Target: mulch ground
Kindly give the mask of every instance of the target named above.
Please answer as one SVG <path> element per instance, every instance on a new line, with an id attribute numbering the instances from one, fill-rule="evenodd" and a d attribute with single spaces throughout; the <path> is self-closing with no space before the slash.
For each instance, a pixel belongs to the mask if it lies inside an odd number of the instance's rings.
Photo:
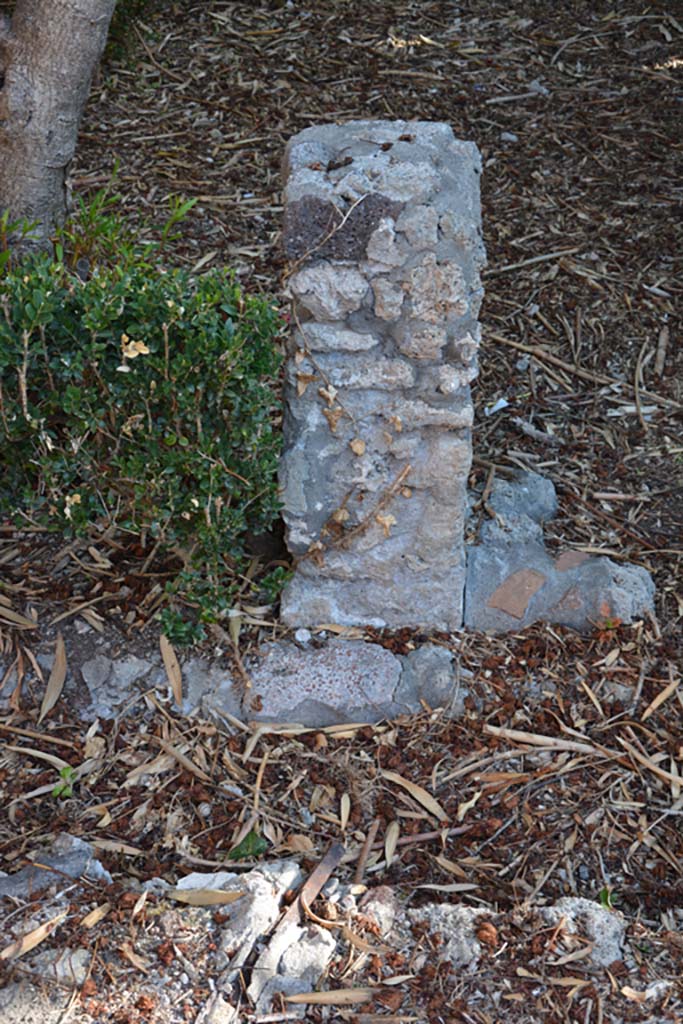
<path id="1" fill-rule="evenodd" d="M 279 248 L 281 159 L 286 140 L 309 124 L 369 117 L 446 121 L 481 148 L 483 221 L 488 254 L 472 488 L 482 490 L 494 475 L 529 467 L 552 477 L 561 509 L 547 531 L 548 542 L 649 568 L 657 584 L 657 614 L 631 626 L 599 622 L 590 636 L 538 625 L 501 639 L 462 634 L 429 638 L 454 649 L 469 672 L 466 716 L 452 723 L 436 712 L 364 730 L 277 735 L 181 719 L 157 695 L 148 695 L 139 715 L 100 725 L 91 736 L 62 699 L 40 723 L 41 683 L 1 721 L 0 788 L 9 813 L 0 821 L 0 866 L 11 872 L 60 830 L 94 841 L 117 882 L 110 912 L 95 929 L 91 996 L 105 994 L 132 965 L 119 951 L 129 938 L 132 880 L 177 876 L 224 857 L 249 825 L 269 842 L 268 856 L 296 855 L 312 868 L 335 838 L 358 851 L 373 826 L 379 845 L 368 860 L 366 883 L 392 885 L 410 899 L 482 903 L 501 913 L 568 894 L 609 901 L 642 930 L 642 982 L 670 976 L 683 999 L 683 938 L 673 908 L 683 908 L 683 685 L 683 350 L 676 334 L 683 275 L 680 113 L 683 24 L 672 5 L 532 2 L 522 4 L 418 2 L 241 3 L 177 1 L 154 10 L 131 28 L 129 51 L 102 66 L 83 124 L 72 185 L 80 195 L 107 184 L 118 161 L 117 189 L 132 223 L 164 220 L 170 194 L 199 198 L 174 255 L 185 266 L 231 265 L 246 288 L 278 294 L 285 265 Z M 35 673 L 33 647 L 77 619 L 137 649 L 157 642 L 150 620 L 158 577 L 135 551 L 123 550 L 106 566 L 89 548 L 7 528 L 0 535 L 0 655 L 28 678 Z M 600 980 L 571 962 L 574 989 L 557 981 L 567 969 L 537 973 L 542 941 L 521 927 L 487 949 L 496 966 L 475 979 L 480 990 L 507 981 L 504 1021 L 645 1021 L 655 1011 L 623 993 L 618 970 Z M 365 1019 L 488 1022 L 471 985 L 437 982 L 426 972 L 400 986 L 406 1002 L 364 1009 Z M 439 801 L 448 825 L 386 780 L 386 770 L 420 785 Z M 58 768 L 49 756 L 86 768 L 67 800 L 50 797 Z M 403 632 L 366 635 L 401 654 L 428 638 Z M 87 908 L 75 906 L 48 944 L 65 945 Z M 244 629 L 242 650 L 280 627 Z M 119 1024 L 154 1018 L 131 1002 Z M 673 1021 L 674 988 L 656 1012 Z M 395 859 L 386 865 L 386 835 L 399 838 Z M 115 601 L 102 600 L 102 579 L 115 581 Z M 238 785 L 241 795 L 225 796 L 225 779 Z M 354 1019 L 355 1007 L 327 1019 Z M 199 807 L 212 805 L 210 827 Z M 447 837 L 447 825 L 468 829 Z M 365 966 L 353 983 L 367 983 Z"/>

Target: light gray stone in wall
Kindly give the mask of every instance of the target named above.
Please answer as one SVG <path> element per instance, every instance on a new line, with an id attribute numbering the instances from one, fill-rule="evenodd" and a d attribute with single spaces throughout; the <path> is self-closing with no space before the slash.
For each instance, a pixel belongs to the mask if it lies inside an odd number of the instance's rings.
<path id="1" fill-rule="evenodd" d="M 398 121 L 361 121 L 306 129 L 288 142 L 284 165 L 285 184 L 284 247 L 291 262 L 289 279 L 294 328 L 289 339 L 285 377 L 284 453 L 281 464 L 281 484 L 288 545 L 296 561 L 295 575 L 283 594 L 281 615 L 287 625 L 308 626 L 324 623 L 451 629 L 461 626 L 464 579 L 463 533 L 473 414 L 469 385 L 476 375 L 479 334 L 476 319 L 482 295 L 479 273 L 485 258 L 481 238 L 479 192 L 480 159 L 475 144 L 456 140 L 448 124 Z"/>

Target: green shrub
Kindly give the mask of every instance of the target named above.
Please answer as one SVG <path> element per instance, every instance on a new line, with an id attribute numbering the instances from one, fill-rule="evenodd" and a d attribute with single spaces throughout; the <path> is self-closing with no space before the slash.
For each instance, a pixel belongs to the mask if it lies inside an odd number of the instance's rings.
<path id="1" fill-rule="evenodd" d="M 159 554 L 173 553 L 181 567 L 173 588 L 182 601 L 197 608 L 199 620 L 217 620 L 230 608 L 244 560 L 244 533 L 266 531 L 278 512 L 276 469 L 281 437 L 273 422 L 277 398 L 273 383 L 280 362 L 275 340 L 282 324 L 268 300 L 245 296 L 230 274 L 216 270 L 196 279 L 181 270 L 166 271 L 131 255 L 118 265 L 96 264 L 85 282 L 66 266 L 58 246 L 58 261 L 42 255 L 4 272 L 0 284 L 0 513 L 69 532 L 117 530 L 140 537 L 147 552 L 156 544 Z M 197 631 L 167 614 L 165 624 L 186 639 L 196 639 Z"/>

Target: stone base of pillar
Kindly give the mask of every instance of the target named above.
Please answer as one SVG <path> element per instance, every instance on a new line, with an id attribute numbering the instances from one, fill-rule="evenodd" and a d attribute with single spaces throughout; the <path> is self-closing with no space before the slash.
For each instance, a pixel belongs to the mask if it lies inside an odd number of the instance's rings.
<path id="1" fill-rule="evenodd" d="M 285 375 L 284 452 L 280 468 L 287 544 L 295 560 L 295 573 L 282 598 L 281 620 L 287 625 L 310 626 L 325 623 L 448 630 L 461 625 L 465 574 L 463 536 L 473 414 L 469 385 L 476 375 L 479 332 L 477 317 L 482 295 L 479 273 L 485 259 L 480 227 L 479 156 L 473 143 L 457 141 L 448 125 L 425 122 L 368 121 L 309 128 L 292 139 L 286 150 L 284 244 L 288 258 L 292 316 Z"/>

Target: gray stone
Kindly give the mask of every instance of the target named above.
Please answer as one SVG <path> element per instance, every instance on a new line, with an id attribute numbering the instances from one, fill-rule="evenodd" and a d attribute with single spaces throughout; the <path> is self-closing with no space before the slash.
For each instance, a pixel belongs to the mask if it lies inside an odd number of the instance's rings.
<path id="1" fill-rule="evenodd" d="M 463 968 L 474 970 L 481 954 L 481 946 L 476 936 L 478 921 L 483 916 L 490 916 L 490 912 L 483 908 L 473 908 L 468 906 L 443 904 L 428 904 L 418 909 L 412 909 L 407 912 L 408 919 L 415 923 L 426 921 L 432 932 L 439 932 L 444 940 L 438 951 L 438 960 L 449 961 L 454 969 Z"/>
<path id="2" fill-rule="evenodd" d="M 342 351 L 355 352 L 368 350 L 378 346 L 379 338 L 371 333 L 350 330 L 340 325 L 308 321 L 301 332 L 296 336 L 298 344 L 315 352 Z"/>
<path id="3" fill-rule="evenodd" d="M 447 631 L 461 619 L 461 582 L 464 578 L 464 567 L 457 549 L 449 551 L 442 549 L 442 568 L 455 582 L 454 588 L 446 591 L 435 588 L 431 572 L 421 557 L 405 554 L 407 565 L 393 574 L 391 581 L 398 591 L 394 594 L 387 594 L 389 584 L 385 577 L 385 564 L 377 560 L 375 578 L 365 578 L 363 592 L 359 591 L 357 580 L 340 578 L 320 579 L 313 570 L 309 576 L 300 570 L 286 587 L 287 619 L 292 624 L 314 621 L 320 623 L 333 623 L 344 626 L 353 626 L 361 623 L 378 628 L 393 627 L 402 616 L 409 615 L 413 620 L 426 626 L 427 618 L 432 628 Z M 420 539 L 427 547 L 439 548 L 439 541 L 426 527 Z"/>
<path id="4" fill-rule="evenodd" d="M 134 656 L 130 656 L 117 660 L 99 653 L 81 665 L 81 674 L 90 694 L 90 706 L 80 712 L 87 720 L 96 717 L 110 718 L 114 716 L 117 708 L 131 697 L 136 683 L 146 681 L 155 663 Z"/>
<path id="5" fill-rule="evenodd" d="M 107 885 L 112 884 L 112 878 L 95 856 L 95 849 L 88 843 L 63 832 L 57 837 L 48 852 L 36 851 L 35 858 L 43 867 L 29 865 L 12 874 L 0 877 L 0 897 L 7 896 L 17 898 L 32 898 L 34 894 L 48 887 L 65 888 L 71 883 L 67 879 L 77 880 L 83 876 L 91 881 L 98 881 Z"/>
<path id="6" fill-rule="evenodd" d="M 286 625 L 305 627 L 324 623 L 450 629 L 461 626 L 464 579 L 463 537 L 466 481 L 471 459 L 470 429 L 474 418 L 468 383 L 475 377 L 478 340 L 476 317 L 481 297 L 479 272 L 482 262 L 478 181 L 480 163 L 476 146 L 455 140 L 449 125 L 424 122 L 367 121 L 308 128 L 289 142 L 285 160 L 285 246 L 299 261 L 290 279 L 297 329 L 292 332 L 285 382 L 284 452 L 281 464 L 281 485 L 288 546 L 297 559 L 294 577 L 282 595 L 281 616 Z M 308 695 L 307 715 L 318 717 L 324 697 Z M 310 154 L 325 152 L 325 160 L 309 160 Z"/>
<path id="7" fill-rule="evenodd" d="M 58 983 L 63 986 L 80 987 L 86 979 L 92 959 L 92 952 L 84 948 L 67 949 L 59 950 L 46 950 L 39 953 L 33 958 L 31 966 L 33 970 L 37 970 L 44 980 Z"/>
<path id="8" fill-rule="evenodd" d="M 527 516 L 537 523 L 542 523 L 553 518 L 557 511 L 557 499 L 554 485 L 551 480 L 531 471 L 520 471 L 514 479 L 495 478 L 488 503 L 495 512 L 504 518 L 509 517 Z"/>
<path id="9" fill-rule="evenodd" d="M 411 711 L 419 709 L 422 700 L 432 708 L 444 707 L 451 716 L 461 715 L 464 710 L 464 701 L 468 691 L 461 687 L 460 672 L 452 652 L 436 645 L 426 644 L 411 652 L 401 660 L 403 664 L 401 679 L 394 697 L 396 702 L 405 704 Z"/>
<path id="10" fill-rule="evenodd" d="M 653 609 L 654 584 L 649 574 L 639 566 L 623 566 L 603 557 L 595 558 L 579 551 L 565 551 L 553 559 L 544 547 L 542 523 L 554 515 L 557 502 L 552 482 L 536 474 L 525 471 L 512 480 L 495 481 L 488 504 L 496 516 L 481 523 L 478 542 L 467 548 L 467 576 L 465 590 L 464 622 L 469 628 L 497 633 L 518 629 L 540 620 L 568 626 L 581 631 L 592 631 L 601 621 L 618 619 L 627 624 Z"/>
<path id="11" fill-rule="evenodd" d="M 404 657 L 397 657 L 379 645 L 334 639 L 316 648 L 308 644 L 304 647 L 285 641 L 264 645 L 248 666 L 252 685 L 243 707 L 242 719 L 298 723 L 311 727 L 321 727 L 349 722 L 374 722 L 420 711 L 426 705 L 442 708 L 451 716 L 462 714 L 467 690 L 463 688 L 461 680 L 463 673 L 452 652 L 436 645 L 425 645 Z"/>
<path id="12" fill-rule="evenodd" d="M 379 359 L 368 356 L 332 359 L 326 355 L 319 355 L 314 363 L 306 359 L 289 368 L 289 377 L 294 373 L 292 384 L 303 374 L 310 374 L 316 377 L 315 384 L 319 387 L 331 385 L 338 389 L 359 389 L 398 390 L 412 387 L 415 383 L 415 369 L 404 359 Z"/>
<path id="13" fill-rule="evenodd" d="M 390 218 L 383 218 L 368 240 L 366 251 L 368 260 L 381 264 L 386 268 L 402 266 L 407 256 L 407 249 L 401 247 L 397 240 L 394 221 Z"/>
<path id="14" fill-rule="evenodd" d="M 117 692 L 128 693 L 134 684 L 144 679 L 153 667 L 153 663 L 135 656 L 129 656 L 122 660 L 114 661 L 112 667 L 112 680 Z"/>
<path id="15" fill-rule="evenodd" d="M 309 726 L 323 726 L 345 722 L 375 722 L 398 712 L 401 708 L 391 700 L 401 673 L 401 663 L 392 653 L 378 646 L 357 641 L 334 640 L 318 650 L 309 648 L 302 650 L 294 644 L 284 641 L 266 645 L 262 648 L 257 662 L 249 668 L 252 685 L 244 715 L 257 720 L 297 722 Z"/>
<path id="16" fill-rule="evenodd" d="M 374 295 L 374 311 L 376 316 L 384 321 L 396 321 L 401 315 L 405 294 L 401 286 L 385 278 L 378 278 L 372 282 L 372 288 Z"/>
<path id="17" fill-rule="evenodd" d="M 323 261 L 319 261 L 291 276 L 289 283 L 290 289 L 303 307 L 314 317 L 321 320 L 335 321 L 360 308 L 363 299 L 369 287 L 366 279 L 354 266 L 339 266 Z"/>
<path id="18" fill-rule="evenodd" d="M 402 212 L 396 222 L 397 229 L 405 234 L 410 245 L 417 251 L 435 248 L 438 240 L 438 228 L 439 218 L 437 210 L 431 206 L 422 205 L 417 207 L 412 206 Z"/>
<path id="19" fill-rule="evenodd" d="M 191 658 L 182 665 L 183 697 L 182 711 L 187 714 L 199 707 L 206 712 L 221 711 L 239 717 L 241 706 L 241 695 L 231 672 L 226 668 L 212 664 L 201 658 Z"/>
<path id="20" fill-rule="evenodd" d="M 109 679 L 113 663 L 110 658 L 98 654 L 90 660 L 84 663 L 81 667 L 81 671 L 84 681 L 93 695 L 95 691 L 103 687 Z"/>
<path id="21" fill-rule="evenodd" d="M 551 906 L 539 908 L 539 915 L 549 924 L 553 926 L 563 925 L 557 937 L 562 941 L 562 934 L 578 935 L 589 940 L 592 945 L 590 958 L 595 966 L 606 967 L 615 961 L 622 959 L 623 947 L 625 939 L 625 921 L 618 911 L 607 909 L 596 903 L 582 897 L 562 897 Z"/>

